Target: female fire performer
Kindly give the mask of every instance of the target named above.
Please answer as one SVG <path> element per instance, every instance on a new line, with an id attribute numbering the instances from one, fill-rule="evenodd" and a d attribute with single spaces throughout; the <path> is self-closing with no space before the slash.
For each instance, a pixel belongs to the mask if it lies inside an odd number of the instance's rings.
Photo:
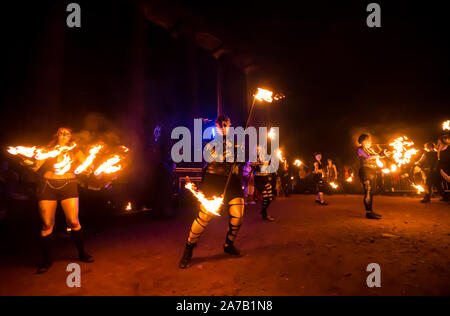
<path id="1" fill-rule="evenodd" d="M 363 134 L 359 136 L 358 142 L 360 146 L 357 151 L 358 156 L 360 161 L 360 165 L 359 174 L 364 190 L 364 203 L 366 211 L 366 218 L 369 219 L 379 220 L 382 216 L 374 212 L 372 208 L 373 200 L 373 187 L 376 176 L 377 163 L 376 162 L 380 155 L 375 152 L 372 148 L 372 144 L 371 135 Z"/>
<path id="2" fill-rule="evenodd" d="M 324 199 L 325 182 L 324 178 L 325 174 L 323 167 L 322 160 L 322 154 L 320 153 L 315 153 L 314 155 L 313 168 L 313 172 L 312 170 L 313 177 L 316 187 L 316 189 L 318 193 L 315 202 L 323 206 L 327 205 L 327 204 Z"/>
<path id="3" fill-rule="evenodd" d="M 272 222 L 276 219 L 268 215 L 267 211 L 274 197 L 273 192 L 272 183 L 274 174 L 265 172 L 263 169 L 264 166 L 268 166 L 270 161 L 264 162 L 260 160 L 261 155 L 260 154 L 260 149 L 258 146 L 258 162 L 252 164 L 254 171 L 255 186 L 259 192 L 262 196 L 262 203 L 261 214 L 263 219 Z"/>
<path id="4" fill-rule="evenodd" d="M 218 139 L 219 136 L 223 142 L 223 160 L 218 158 L 218 153 L 213 149 L 209 151 L 214 161 L 207 164 L 202 182 L 199 188 L 207 197 L 220 197 L 224 192 L 228 177 L 231 171 L 231 178 L 223 199 L 223 205 L 229 209 L 229 228 L 226 237 L 224 247 L 224 252 L 233 256 L 241 256 L 240 251 L 236 248 L 234 244 L 243 221 L 244 209 L 244 201 L 243 197 L 241 164 L 236 164 L 226 161 L 231 155 L 235 155 L 230 143 L 226 141 L 226 136 L 231 125 L 230 119 L 224 115 L 220 115 L 216 120 L 217 137 L 207 145 L 210 148 L 221 143 Z M 202 205 L 198 215 L 191 227 L 183 255 L 178 267 L 185 269 L 190 265 L 194 249 L 201 235 L 212 218 L 213 218 Z"/>
<path id="5" fill-rule="evenodd" d="M 70 157 L 74 161 L 85 162 L 85 156 L 81 151 L 67 150 L 55 158 L 49 158 L 45 160 L 38 160 L 33 167 L 33 171 L 38 171 L 42 176 L 41 182 L 38 191 L 38 196 L 40 215 L 42 223 L 40 245 L 41 243 L 42 261 L 37 270 L 38 274 L 44 273 L 48 271 L 52 264 L 51 251 L 51 242 L 55 219 L 55 215 L 58 201 L 60 201 L 66 218 L 67 225 L 71 230 L 71 234 L 75 245 L 78 251 L 80 261 L 90 263 L 94 261 L 93 257 L 85 251 L 82 230 L 79 220 L 79 209 L 78 182 L 73 171 L 69 170 L 63 173 L 55 171 L 54 165 L 62 162 L 64 158 Z M 58 130 L 49 146 L 51 149 L 64 147 L 71 148 L 75 146 L 72 140 L 72 131 L 68 128 L 63 127 Z"/>

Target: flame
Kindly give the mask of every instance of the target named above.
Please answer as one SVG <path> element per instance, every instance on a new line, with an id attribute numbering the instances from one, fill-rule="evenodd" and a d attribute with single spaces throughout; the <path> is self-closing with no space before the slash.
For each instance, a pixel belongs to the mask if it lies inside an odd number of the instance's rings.
<path id="1" fill-rule="evenodd" d="M 115 165 L 118 164 L 121 160 L 121 158 L 117 155 L 116 155 L 111 158 L 110 158 L 105 162 L 98 167 L 94 173 L 97 176 L 103 173 L 109 174 L 114 173 L 122 169 L 121 165 Z"/>
<path id="2" fill-rule="evenodd" d="M 128 149 L 127 147 L 122 145 L 121 148 L 124 152 L 128 152 L 129 151 L 129 147 Z"/>
<path id="3" fill-rule="evenodd" d="M 412 185 L 416 190 L 417 188 L 417 193 L 419 194 L 425 192 L 425 190 L 421 185 L 417 185 L 413 184 Z"/>
<path id="4" fill-rule="evenodd" d="M 268 137 L 273 140 L 274 138 L 275 140 L 276 135 L 275 131 L 272 127 L 268 134 Z"/>
<path id="5" fill-rule="evenodd" d="M 132 206 L 131 202 L 128 202 L 128 203 L 125 209 L 127 211 L 131 211 L 132 210 Z"/>
<path id="6" fill-rule="evenodd" d="M 284 162 L 284 159 L 282 155 L 282 152 L 279 148 L 276 152 L 277 157 L 278 157 L 281 162 Z"/>
<path id="7" fill-rule="evenodd" d="M 394 173 L 398 170 L 398 169 L 397 165 L 393 164 L 392 163 L 390 171 Z"/>
<path id="8" fill-rule="evenodd" d="M 265 101 L 271 103 L 273 102 L 273 92 L 271 91 L 259 88 L 258 87 L 257 93 L 258 94 L 254 95 L 255 99 L 259 100 L 260 101 Z"/>
<path id="9" fill-rule="evenodd" d="M 26 157 L 31 158 L 35 155 L 36 147 L 30 147 L 18 146 L 16 147 L 9 147 L 7 151 L 11 154 L 14 155 L 22 155 Z"/>
<path id="10" fill-rule="evenodd" d="M 72 162 L 72 161 L 68 153 L 65 153 L 62 161 L 55 164 L 54 165 L 55 170 L 55 174 L 59 175 L 63 175 L 70 170 Z"/>
<path id="11" fill-rule="evenodd" d="M 194 184 L 190 182 L 189 182 L 185 184 L 185 188 L 192 192 L 192 194 L 196 197 L 207 212 L 211 214 L 217 216 L 221 216 L 218 212 L 220 208 L 223 203 L 223 197 L 219 198 L 215 196 L 211 199 L 207 199 L 202 192 L 197 192 L 194 188 Z"/>
<path id="12" fill-rule="evenodd" d="M 345 180 L 350 183 L 353 182 L 354 176 L 353 172 L 350 177 Z"/>
<path id="13" fill-rule="evenodd" d="M 443 122 L 442 125 L 443 130 L 448 130 L 446 131 L 450 130 L 450 120 Z"/>
<path id="14" fill-rule="evenodd" d="M 384 163 L 378 158 L 376 159 L 376 163 L 379 168 L 383 168 L 384 167 Z"/>
<path id="15" fill-rule="evenodd" d="M 332 188 L 337 189 L 338 187 L 338 185 L 333 182 L 331 182 L 329 183 Z"/>
<path id="16" fill-rule="evenodd" d="M 298 167 L 300 167 L 303 163 L 303 162 L 297 159 L 294 161 L 294 165 Z"/>
<path id="17" fill-rule="evenodd" d="M 76 147 L 78 145 L 75 143 L 71 146 L 57 146 L 52 150 L 43 149 L 41 148 L 36 150 L 36 154 L 35 159 L 38 160 L 44 160 L 50 158 L 54 158 L 58 156 L 62 153 L 65 152 L 70 151 Z"/>
<path id="18" fill-rule="evenodd" d="M 83 172 L 92 164 L 98 153 L 103 147 L 102 145 L 94 145 L 89 151 L 89 155 L 86 159 L 81 165 L 76 168 L 75 173 L 75 174 L 79 174 L 82 172 Z"/>
<path id="19" fill-rule="evenodd" d="M 385 174 L 390 174 L 391 172 L 391 170 L 387 168 L 386 168 L 381 171 Z"/>
<path id="20" fill-rule="evenodd" d="M 388 145 L 394 148 L 393 151 L 393 158 L 396 163 L 399 168 L 403 165 L 408 164 L 411 160 L 412 156 L 413 156 L 418 153 L 418 150 L 411 148 L 414 144 L 414 142 L 408 140 L 408 139 L 405 135 L 404 137 L 400 137 L 396 139 L 391 143 Z"/>

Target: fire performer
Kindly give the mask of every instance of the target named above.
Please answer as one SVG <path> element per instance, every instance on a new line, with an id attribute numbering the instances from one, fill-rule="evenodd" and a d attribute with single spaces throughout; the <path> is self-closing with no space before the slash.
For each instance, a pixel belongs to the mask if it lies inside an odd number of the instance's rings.
<path id="1" fill-rule="evenodd" d="M 433 187 L 442 190 L 440 180 L 439 173 L 437 169 L 437 163 L 438 161 L 434 143 L 429 142 L 424 145 L 424 152 L 422 156 L 418 162 L 415 164 L 420 167 L 423 173 L 425 182 L 425 191 L 424 198 L 420 201 L 423 203 L 427 203 L 431 201 L 431 198 Z"/>
<path id="2" fill-rule="evenodd" d="M 268 166 L 270 162 L 262 162 L 260 159 L 260 148 L 258 148 L 258 162 L 253 165 L 254 172 L 255 186 L 259 192 L 262 196 L 262 201 L 261 214 L 263 219 L 272 222 L 276 219 L 268 215 L 267 211 L 272 201 L 274 196 L 273 192 L 272 183 L 274 174 L 268 173 L 263 172 L 263 166 Z"/>
<path id="3" fill-rule="evenodd" d="M 94 262 L 94 258 L 85 251 L 82 229 L 79 219 L 79 206 L 78 181 L 73 171 L 59 172 L 55 169 L 56 165 L 61 164 L 68 157 L 74 161 L 85 162 L 85 155 L 79 150 L 75 151 L 69 150 L 70 151 L 60 153 L 57 157 L 40 160 L 37 161 L 33 167 L 33 171 L 38 171 L 42 176 L 41 182 L 38 191 L 38 198 L 41 222 L 42 222 L 40 243 L 42 256 L 42 260 L 37 270 L 38 274 L 44 273 L 48 271 L 52 264 L 51 251 L 51 242 L 55 219 L 57 204 L 60 200 L 68 226 L 71 230 L 73 241 L 78 251 L 80 261 L 87 263 Z M 75 145 L 72 140 L 72 133 L 71 129 L 62 127 L 57 132 L 49 145 L 50 148 L 55 148 L 55 146 L 73 148 Z"/>
<path id="4" fill-rule="evenodd" d="M 325 183 L 324 177 L 325 175 L 322 162 L 322 154 L 318 152 L 314 154 L 313 167 L 313 171 L 312 171 L 314 183 L 315 183 L 317 194 L 315 202 L 323 206 L 327 205 L 327 204 L 324 199 Z"/>
<path id="5" fill-rule="evenodd" d="M 202 192 L 207 196 L 222 196 L 228 177 L 231 170 L 230 182 L 224 197 L 223 198 L 223 206 L 228 207 L 229 217 L 229 228 L 225 239 L 224 252 L 233 256 L 241 256 L 240 251 L 236 248 L 234 244 L 243 221 L 244 209 L 244 202 L 242 184 L 242 178 L 241 165 L 225 161 L 229 155 L 233 155 L 233 151 L 226 138 L 231 122 L 229 118 L 224 115 L 220 115 L 216 121 L 216 126 L 218 133 L 217 137 L 222 137 L 223 141 L 223 160 L 218 158 L 217 152 L 211 151 L 214 161 L 207 164 L 202 182 L 199 187 Z M 183 255 L 179 265 L 180 269 L 185 269 L 190 265 L 194 249 L 201 235 L 210 221 L 213 217 L 202 204 L 198 216 L 194 221 L 191 227 Z M 213 146 L 214 142 L 219 143 L 216 138 L 206 146 Z"/>
<path id="6" fill-rule="evenodd" d="M 381 157 L 372 148 L 372 142 L 371 135 L 363 134 L 359 136 L 358 142 L 360 146 L 357 151 L 360 162 L 359 176 L 363 185 L 364 193 L 364 203 L 366 211 L 366 218 L 369 219 L 379 220 L 382 216 L 374 212 L 372 207 L 373 201 L 373 195 L 374 183 L 376 176 L 377 164 L 377 160 Z"/>

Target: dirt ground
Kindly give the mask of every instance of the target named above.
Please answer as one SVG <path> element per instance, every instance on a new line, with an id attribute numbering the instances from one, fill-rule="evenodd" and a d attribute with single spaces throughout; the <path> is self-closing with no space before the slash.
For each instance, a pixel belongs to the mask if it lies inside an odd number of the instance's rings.
<path id="1" fill-rule="evenodd" d="M 2 254 L 0 266 L 0 295 L 262 295 L 266 296 L 289 295 L 450 295 L 450 204 L 436 201 L 426 205 L 420 204 L 418 198 L 376 196 L 375 209 L 384 216 L 382 221 L 370 221 L 363 218 L 362 197 L 355 195 L 336 195 L 328 197 L 329 206 L 325 207 L 314 204 L 314 196 L 296 195 L 289 198 L 278 198 L 268 211 L 280 221 L 273 223 L 261 221 L 256 205 L 247 207 L 244 223 L 236 245 L 246 254 L 241 258 L 231 258 L 223 254 L 222 247 L 227 227 L 227 218 L 223 217 L 211 222 L 194 253 L 193 265 L 188 270 L 180 270 L 177 266 L 183 251 L 185 238 L 195 210 L 188 210 L 169 220 L 150 220 L 141 216 L 129 216 L 118 219 L 100 233 L 88 233 L 87 240 L 89 251 L 95 256 L 96 262 L 92 264 L 82 264 L 82 288 L 67 288 L 66 283 L 66 265 L 74 261 L 75 251 L 68 238 L 60 234 L 56 247 L 56 262 L 50 271 L 43 275 L 34 275 L 37 257 L 36 246 L 29 250 L 26 243 L 19 244 L 14 250 Z M 381 267 L 382 288 L 369 289 L 366 284 L 366 266 L 371 263 L 378 263 Z"/>

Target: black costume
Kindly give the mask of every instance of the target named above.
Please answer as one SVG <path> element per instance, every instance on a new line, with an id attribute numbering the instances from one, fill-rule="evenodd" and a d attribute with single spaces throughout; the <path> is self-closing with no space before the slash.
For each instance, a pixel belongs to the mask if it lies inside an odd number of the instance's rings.
<path id="1" fill-rule="evenodd" d="M 357 151 L 360 163 L 359 176 L 364 188 L 364 203 L 366 211 L 366 217 L 370 218 L 374 217 L 378 217 L 379 215 L 373 212 L 373 208 L 372 206 L 373 202 L 374 188 L 374 182 L 376 178 L 376 172 L 377 168 L 376 159 L 376 153 L 369 149 L 365 149 L 362 145 Z"/>
<path id="2" fill-rule="evenodd" d="M 311 163 L 312 169 L 313 167 L 312 176 L 316 191 L 318 194 L 315 201 L 321 205 L 327 205 L 327 203 L 323 201 L 323 198 L 324 192 L 326 188 L 326 182 L 324 178 L 324 173 L 323 166 L 322 162 L 314 158 L 313 162 Z M 317 165 L 317 173 L 316 170 L 316 163 Z"/>
<path id="3" fill-rule="evenodd" d="M 215 196 L 220 197 L 224 192 L 228 177 L 231 171 L 230 181 L 224 196 L 223 203 L 223 208 L 228 208 L 229 212 L 229 227 L 225 241 L 224 251 L 232 255 L 240 255 L 239 251 L 234 247 L 234 242 L 237 236 L 243 221 L 243 195 L 242 164 L 227 162 L 226 158 L 230 156 L 232 152 L 231 144 L 226 141 L 225 137 L 223 137 L 223 162 L 218 162 L 218 153 L 213 150 L 211 150 L 212 146 L 220 145 L 217 138 L 206 145 L 211 153 L 215 161 L 208 163 L 204 171 L 203 179 L 199 186 L 199 190 L 208 198 Z M 213 217 L 201 208 L 197 217 L 191 227 L 186 246 L 183 256 L 180 262 L 180 268 L 185 268 L 189 266 L 192 256 L 193 249 L 197 244 L 198 240 L 208 224 Z M 242 199 L 242 202 L 231 204 L 229 203 L 237 198 Z M 232 207 L 241 207 L 242 212 Z"/>
<path id="4" fill-rule="evenodd" d="M 418 163 L 418 165 L 422 170 L 424 174 L 425 178 L 425 194 L 422 202 L 426 203 L 426 202 L 430 202 L 433 188 L 434 186 L 442 196 L 443 189 L 440 181 L 441 177 L 439 172 L 437 168 L 438 161 L 437 157 L 437 153 L 434 151 L 426 151 L 422 156 Z"/>
<path id="5" fill-rule="evenodd" d="M 41 179 L 37 191 L 37 195 L 38 201 L 54 201 L 58 202 L 79 197 L 78 188 L 79 181 L 75 178 L 69 179 L 48 179 L 43 177 L 46 171 L 52 170 L 57 158 L 51 158 L 46 161 L 40 169 Z M 52 264 L 52 245 L 53 233 L 49 234 L 49 235 L 40 237 L 40 244 L 42 259 L 37 271 L 38 274 L 44 273 L 48 271 Z M 84 238 L 82 229 L 77 230 L 79 231 L 71 230 L 71 235 L 76 248 L 78 252 L 80 261 L 88 263 L 95 262 L 92 256 L 86 252 L 84 245 Z"/>
<path id="6" fill-rule="evenodd" d="M 267 210 L 271 203 L 274 197 L 273 190 L 272 186 L 273 174 L 269 173 L 264 173 L 262 169 L 261 169 L 265 164 L 260 162 L 254 167 L 254 172 L 255 186 L 257 190 L 261 193 L 262 197 L 262 203 L 261 214 L 263 219 L 273 221 L 274 219 L 267 214 Z"/>

